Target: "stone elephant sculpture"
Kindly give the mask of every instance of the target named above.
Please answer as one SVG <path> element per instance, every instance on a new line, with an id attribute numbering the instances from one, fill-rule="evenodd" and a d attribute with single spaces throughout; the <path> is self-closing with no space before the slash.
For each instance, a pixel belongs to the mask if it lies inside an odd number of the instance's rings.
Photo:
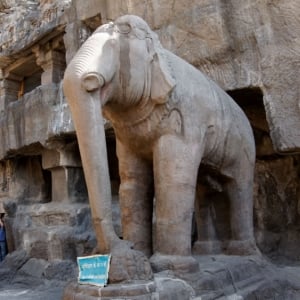
<path id="1" fill-rule="evenodd" d="M 95 229 L 101 253 L 112 252 L 114 261 L 122 260 L 124 246 L 128 257 L 135 257 L 140 251 L 150 258 L 152 269 L 159 270 L 166 268 L 181 268 L 185 266 L 190 270 L 198 265 L 192 256 L 191 231 L 199 169 L 203 164 L 211 172 L 211 176 L 216 174 L 229 198 L 230 208 L 231 240 L 226 244 L 231 253 L 246 254 L 256 250 L 253 233 L 253 203 L 252 196 L 255 155 L 255 143 L 250 125 L 245 115 L 235 102 L 219 87 L 194 67 L 162 47 L 156 35 L 142 19 L 136 16 L 128 15 L 119 18 L 114 22 L 99 27 L 83 45 L 67 67 L 64 78 L 64 91 L 70 107 L 76 131 L 84 169 Z M 111 220 L 111 200 L 102 114 L 110 121 L 115 131 L 121 183 L 119 192 L 122 220 L 123 238 L 131 242 L 131 247 L 115 235 Z M 153 236 L 153 200 L 155 196 L 155 233 Z M 208 238 L 202 241 L 197 241 L 204 246 L 210 242 Z M 125 274 L 127 279 L 132 275 Z M 145 259 L 138 256 L 145 263 Z"/>

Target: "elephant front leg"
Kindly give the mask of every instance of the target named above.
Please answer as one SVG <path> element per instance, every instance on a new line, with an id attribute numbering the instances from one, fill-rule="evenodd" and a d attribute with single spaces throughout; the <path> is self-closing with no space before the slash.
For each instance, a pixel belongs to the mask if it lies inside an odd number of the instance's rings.
<path id="1" fill-rule="evenodd" d="M 155 196 L 156 200 L 155 205 L 156 227 L 155 234 L 156 238 L 155 249 L 155 253 L 150 260 L 154 271 L 160 271 L 166 269 L 170 269 L 180 272 L 192 272 L 198 270 L 198 263 L 191 255 L 191 242 L 192 218 L 194 209 L 195 191 L 196 181 L 201 152 L 199 146 L 186 143 L 178 137 L 172 135 L 161 137 L 154 150 L 154 166 Z"/>
<path id="2" fill-rule="evenodd" d="M 153 188 L 153 179 L 152 164 L 144 160 L 133 153 L 117 140 L 117 153 L 119 161 L 119 170 L 121 182 L 119 192 L 121 213 L 123 238 L 133 243 L 133 249 L 141 251 L 148 257 L 152 254 L 152 229 L 153 199 L 154 195 Z"/>

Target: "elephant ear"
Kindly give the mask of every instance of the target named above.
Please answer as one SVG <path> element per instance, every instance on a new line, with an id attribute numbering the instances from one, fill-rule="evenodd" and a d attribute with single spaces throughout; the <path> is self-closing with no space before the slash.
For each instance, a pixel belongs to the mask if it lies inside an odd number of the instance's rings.
<path id="1" fill-rule="evenodd" d="M 161 46 L 157 46 L 162 49 L 156 49 L 151 42 L 152 46 L 150 52 L 153 56 L 151 70 L 151 84 L 150 91 L 151 99 L 157 103 L 162 104 L 166 102 L 170 93 L 175 86 L 175 80 L 171 75 L 170 68 L 167 63 L 161 52 L 163 50 Z"/>

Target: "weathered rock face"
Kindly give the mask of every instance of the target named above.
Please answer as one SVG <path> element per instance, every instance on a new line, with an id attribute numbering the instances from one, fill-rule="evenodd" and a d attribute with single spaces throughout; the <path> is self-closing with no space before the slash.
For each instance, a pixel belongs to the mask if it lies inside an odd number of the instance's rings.
<path id="1" fill-rule="evenodd" d="M 200 4 L 193 1 L 180 2 L 164 1 L 157 6 L 153 0 L 144 4 L 134 0 L 129 6 L 121 1 L 91 1 L 87 4 L 83 4 L 79 1 L 60 1 L 48 3 L 50 1 L 22 1 L 17 4 L 13 1 L 3 1 L 1 8 L 1 21 L 4 29 L 0 37 L 2 53 L 0 59 L 5 74 L 6 66 L 15 58 L 17 53 L 22 52 L 22 56 L 29 51 L 23 50 L 48 33 L 48 37 L 62 31 L 61 27 L 65 27 L 66 33 L 65 38 L 68 61 L 93 29 L 103 21 L 114 19 L 121 14 L 130 13 L 142 16 L 157 32 L 164 46 L 202 70 L 218 82 L 224 89 L 229 90 L 258 87 L 263 91 L 263 95 L 267 118 L 273 143 L 276 150 L 283 152 L 289 152 L 296 151 L 300 144 L 299 130 L 300 122 L 298 117 L 299 111 L 298 89 L 295 81 L 298 64 L 299 46 L 295 34 L 299 25 L 299 20 L 298 16 L 299 4 L 296 0 L 291 0 L 281 3 L 258 0 L 250 4 L 231 1 L 217 1 L 212 2 L 205 1 Z M 15 23 L 15 20 L 21 17 L 24 21 Z"/>
<path id="2" fill-rule="evenodd" d="M 145 4 L 138 1 L 131 1 L 129 6 L 120 0 L 107 3 L 107 19 L 114 19 L 121 14 L 130 13 L 142 16 L 157 32 L 165 47 L 196 66 L 213 78 L 226 90 L 259 87 L 263 92 L 266 113 L 272 139 L 275 149 L 282 152 L 299 150 L 300 140 L 299 131 L 300 127 L 299 112 L 298 85 L 295 81 L 296 75 L 299 65 L 299 42 L 296 37 L 300 21 L 298 15 L 300 4 L 295 0 L 291 0 L 283 2 L 260 0 L 250 2 L 230 1 L 203 1 L 199 2 L 191 1 L 161 1 L 158 6 L 155 1 L 149 1 Z"/>
<path id="3" fill-rule="evenodd" d="M 255 201 L 254 208 L 255 212 L 256 234 L 257 242 L 263 252 L 273 255 L 279 254 L 291 260 L 299 260 L 299 252 L 296 250 L 300 248 L 299 227 L 299 156 L 293 157 L 277 158 L 273 160 L 258 160 L 256 166 L 256 174 Z"/>
<path id="4" fill-rule="evenodd" d="M 72 1 L 70 0 L 57 1 L 39 0 L 23 0 L 19 1 L 15 0 L 2 0 L 0 4 L 1 21 L 0 22 L 4 30 L 1 33 L 0 41 L 1 45 L 1 50 L 6 54 L 14 54 L 22 50 L 23 54 L 25 54 L 26 46 L 31 45 L 35 42 L 37 38 L 49 33 L 53 34 L 53 30 L 59 30 L 58 26 L 66 24 L 62 20 L 66 10 L 70 7 Z"/>
<path id="5" fill-rule="evenodd" d="M 74 130 L 69 111 L 65 102 L 60 86 L 53 84 L 51 85 L 39 86 L 30 92 L 25 94 L 20 101 L 17 101 L 10 103 L 0 118 L 0 137 L 1 141 L 0 154 L 2 158 L 8 155 L 8 153 L 15 151 L 20 152 L 19 149 L 39 143 L 39 144 L 44 145 L 49 138 L 62 134 L 74 133 Z M 24 153 L 23 149 L 21 153 Z"/>
<path id="6" fill-rule="evenodd" d="M 84 253 L 92 241 L 77 247 L 76 252 L 72 252 L 76 238 L 70 242 L 71 246 L 63 249 L 62 243 L 64 234 L 72 236 L 67 229 L 63 229 L 69 217 L 62 217 L 74 204 L 87 206 L 87 196 L 71 116 L 61 90 L 61 81 L 65 67 L 80 46 L 97 26 L 128 13 L 142 16 L 158 34 L 163 46 L 189 62 L 218 82 L 237 102 L 247 114 L 255 134 L 257 153 L 254 216 L 257 245 L 262 251 L 275 258 L 279 255 L 288 259 L 299 260 L 300 237 L 299 230 L 300 198 L 299 174 L 300 124 L 299 80 L 298 76 L 300 48 L 298 36 L 300 21 L 300 4 L 297 0 L 275 1 L 268 0 L 242 1 L 233 0 L 197 1 L 144 1 L 72 0 L 59 1 L 39 0 L 0 0 L 0 200 L 16 204 L 15 213 L 8 218 L 10 234 L 10 249 L 14 249 L 24 242 L 26 233 L 20 220 L 27 214 L 29 220 L 27 229 L 42 232 L 41 227 L 54 226 L 53 231 L 39 234 L 39 241 L 50 259 L 72 257 Z M 41 217 L 33 216 L 36 205 L 47 208 L 57 203 L 62 212 L 52 210 L 51 217 L 41 212 Z M 115 156 L 111 154 L 110 163 L 114 186 L 119 184 Z M 46 241 L 55 234 L 58 252 L 46 249 Z M 28 252 L 40 258 L 40 250 L 28 246 Z M 75 210 L 72 214 L 73 220 L 80 219 L 81 213 Z M 77 220 L 72 226 L 81 228 Z M 280 156 L 277 152 L 284 152 L 288 156 Z M 71 251 L 69 257 L 63 251 Z"/>

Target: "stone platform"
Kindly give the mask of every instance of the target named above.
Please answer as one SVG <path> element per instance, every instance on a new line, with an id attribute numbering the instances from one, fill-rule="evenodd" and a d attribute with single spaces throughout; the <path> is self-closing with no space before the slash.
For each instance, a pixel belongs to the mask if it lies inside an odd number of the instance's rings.
<path id="1" fill-rule="evenodd" d="M 123 299 L 142 300 L 155 300 L 164 299 L 181 300 L 194 298 L 195 294 L 192 288 L 184 281 L 179 279 L 166 277 L 155 277 L 153 281 L 143 282 L 136 282 L 128 284 L 110 284 L 106 287 L 103 288 L 89 285 L 82 285 L 75 283 L 71 283 L 65 288 L 63 300 L 107 300 L 112 299 L 119 300 Z"/>
<path id="2" fill-rule="evenodd" d="M 217 255 L 219 256 L 201 256 L 197 257 L 200 268 L 199 272 L 191 274 L 177 275 L 170 271 L 167 271 L 155 274 L 153 281 L 147 282 L 135 282 L 128 284 L 109 284 L 104 288 L 88 285 L 83 285 L 76 283 L 71 283 L 65 288 L 64 293 L 63 300 L 100 300 L 117 299 L 160 300 L 165 299 L 180 300 L 199 299 L 197 300 L 224 299 L 238 300 L 253 299 L 285 299 L 292 300 L 300 299 L 300 267 L 279 267 L 274 265 L 262 257 L 254 256 L 241 257 L 233 256 Z"/>

